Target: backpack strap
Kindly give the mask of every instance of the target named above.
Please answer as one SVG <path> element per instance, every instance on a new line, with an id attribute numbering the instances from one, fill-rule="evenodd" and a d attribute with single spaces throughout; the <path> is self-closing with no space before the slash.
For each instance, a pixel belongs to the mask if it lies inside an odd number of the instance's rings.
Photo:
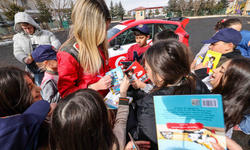
<path id="1" fill-rule="evenodd" d="M 78 56 L 79 56 L 79 53 L 75 46 L 76 44 L 76 43 L 72 46 L 68 46 L 66 45 L 60 49 L 60 51 L 64 51 L 68 53 L 72 56 L 80 63 Z"/>

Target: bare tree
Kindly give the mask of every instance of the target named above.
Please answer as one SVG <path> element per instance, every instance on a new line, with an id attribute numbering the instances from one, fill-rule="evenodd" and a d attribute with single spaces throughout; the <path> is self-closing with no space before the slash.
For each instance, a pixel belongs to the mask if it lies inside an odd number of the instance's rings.
<path id="1" fill-rule="evenodd" d="M 0 3 L 0 9 L 2 9 L 4 13 L 9 6 L 9 4 L 13 3 L 17 5 L 25 8 L 26 10 L 27 4 L 27 0 L 1 0 Z M 35 0 L 29 0 L 33 2 Z"/>
<path id="2" fill-rule="evenodd" d="M 49 4 L 51 9 L 53 10 L 55 14 L 53 15 L 58 16 L 59 19 L 61 23 L 60 24 L 61 28 L 62 26 L 62 22 L 64 18 L 65 18 L 68 13 L 69 10 L 71 10 L 72 4 L 72 0 L 43 0 L 48 4 Z"/>
<path id="3" fill-rule="evenodd" d="M 201 5 L 202 0 L 194 0 L 193 2 L 194 16 L 196 16 L 199 9 Z"/>
<path id="4" fill-rule="evenodd" d="M 185 0 L 179 0 L 178 3 L 178 5 L 181 11 L 183 17 L 183 12 L 187 11 L 190 7 L 191 6 L 189 1 Z"/>

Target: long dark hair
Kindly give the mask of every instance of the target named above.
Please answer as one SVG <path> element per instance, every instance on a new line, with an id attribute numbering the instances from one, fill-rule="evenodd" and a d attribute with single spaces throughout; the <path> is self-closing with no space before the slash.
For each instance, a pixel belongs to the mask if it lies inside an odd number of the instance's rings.
<path id="1" fill-rule="evenodd" d="M 80 149 L 93 150 L 108 150 L 112 149 L 114 144 L 116 144 L 118 150 L 119 146 L 117 139 L 113 133 L 111 126 L 108 119 L 108 112 L 102 96 L 97 92 L 93 90 L 89 89 L 81 89 L 69 95 L 63 99 L 61 103 L 58 104 L 53 114 L 52 121 L 52 132 L 51 141 L 55 140 L 50 144 L 52 149 L 69 150 L 67 149 L 76 150 Z"/>
<path id="2" fill-rule="evenodd" d="M 242 21 L 238 18 L 231 18 L 229 19 L 223 19 L 217 22 L 217 23 L 214 28 L 214 30 L 219 30 L 224 28 L 228 28 L 233 25 L 237 24 L 241 24 L 242 26 Z"/>
<path id="3" fill-rule="evenodd" d="M 190 94 L 195 93 L 196 85 L 196 76 L 190 72 L 190 61 L 189 54 L 190 54 L 189 50 L 186 45 L 176 40 L 172 39 L 168 39 L 164 41 L 160 41 L 156 43 L 152 46 L 145 52 L 144 57 L 145 60 L 151 68 L 153 73 L 153 82 L 157 82 L 156 75 L 157 74 L 163 78 L 163 82 L 162 82 L 160 87 L 153 89 L 153 91 L 155 91 L 165 87 L 169 85 L 174 85 L 181 84 L 175 88 L 172 93 L 173 94 L 177 95 L 184 94 Z"/>
<path id="4" fill-rule="evenodd" d="M 232 127 L 240 123 L 242 119 L 242 117 L 250 112 L 249 107 L 250 109 L 250 101 L 249 103 L 250 97 L 250 60 L 246 58 L 236 58 L 228 61 L 230 61 L 230 62 L 218 85 L 214 88 L 212 89 L 212 93 L 217 94 L 221 94 L 223 99 L 224 111 L 224 118 L 225 122 L 226 130 L 228 130 Z"/>
<path id="5" fill-rule="evenodd" d="M 31 91 L 27 82 L 26 81 L 25 76 L 27 76 L 32 79 L 33 79 L 31 75 L 27 72 L 16 67 L 11 66 L 9 67 L 4 67 L 0 68 L 0 117 L 8 116 L 23 113 L 33 102 L 33 98 L 31 94 Z"/>

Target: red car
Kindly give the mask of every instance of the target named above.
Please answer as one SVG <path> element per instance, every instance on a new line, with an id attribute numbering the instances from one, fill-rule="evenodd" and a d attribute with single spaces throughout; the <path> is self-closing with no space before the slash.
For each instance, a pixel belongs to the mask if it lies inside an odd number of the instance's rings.
<path id="1" fill-rule="evenodd" d="M 108 40 L 110 44 L 109 51 L 109 58 L 110 56 L 109 63 L 110 67 L 113 69 L 119 66 L 121 61 L 125 59 L 126 57 L 127 51 L 131 45 L 136 44 L 135 37 L 131 29 L 137 26 L 142 23 L 147 24 L 150 30 L 150 39 L 148 40 L 148 44 L 151 44 L 152 38 L 156 33 L 161 31 L 165 29 L 172 29 L 176 32 L 175 33 L 179 35 L 179 41 L 184 43 L 188 46 L 189 35 L 185 30 L 185 28 L 189 21 L 189 20 L 190 19 L 181 17 L 179 18 L 171 18 L 168 20 L 151 19 L 143 20 L 128 20 L 121 22 L 120 23 L 109 30 L 108 31 Z"/>

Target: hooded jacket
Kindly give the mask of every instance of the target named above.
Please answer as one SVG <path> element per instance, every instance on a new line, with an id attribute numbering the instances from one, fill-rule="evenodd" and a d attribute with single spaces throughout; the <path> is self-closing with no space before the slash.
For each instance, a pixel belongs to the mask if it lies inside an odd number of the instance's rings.
<path id="1" fill-rule="evenodd" d="M 1 145 L 0 149 L 5 150 L 35 150 L 37 145 L 37 138 L 40 130 L 40 126 L 41 124 L 44 120 L 47 115 L 48 111 L 49 113 L 50 106 L 48 102 L 43 100 L 40 100 L 31 105 L 23 114 L 21 114 L 4 118 L 0 118 L 0 145 Z"/>
<path id="2" fill-rule="evenodd" d="M 40 26 L 31 18 L 31 16 L 24 12 L 20 12 L 15 15 L 15 23 L 14 30 L 18 33 L 13 37 L 14 45 L 13 43 L 14 51 L 15 52 L 13 52 L 16 58 L 22 63 L 24 63 L 24 58 L 29 57 L 27 56 L 33 52 L 32 44 L 30 39 L 25 31 L 24 31 L 19 23 L 23 22 L 28 23 L 36 28 L 35 29 L 33 36 L 37 39 L 36 41 L 38 45 L 50 45 L 54 46 L 57 50 L 60 48 L 61 44 L 60 42 L 52 32 L 46 30 L 42 30 Z"/>
<path id="3" fill-rule="evenodd" d="M 241 31 L 240 32 L 242 36 L 243 37 L 241 41 L 238 45 L 237 50 L 238 48 L 241 52 L 241 55 L 247 58 L 250 58 L 250 45 L 247 44 L 250 42 L 250 31 L 244 30 L 243 30 Z"/>
<path id="4" fill-rule="evenodd" d="M 159 90 L 153 92 L 141 99 L 137 101 L 136 101 L 134 109 L 130 108 L 129 116 L 128 121 L 127 128 L 128 132 L 130 132 L 133 137 L 135 141 L 142 140 L 146 141 L 150 141 L 150 145 L 151 145 L 150 149 L 153 150 L 159 149 L 157 147 L 157 138 L 156 131 L 155 116 L 154 107 L 153 96 L 162 95 L 171 95 L 172 91 L 177 87 L 175 86 L 171 86 L 173 87 L 166 87 Z M 196 80 L 196 90 L 194 94 L 210 94 L 210 92 L 207 88 L 205 84 L 199 80 Z"/>

